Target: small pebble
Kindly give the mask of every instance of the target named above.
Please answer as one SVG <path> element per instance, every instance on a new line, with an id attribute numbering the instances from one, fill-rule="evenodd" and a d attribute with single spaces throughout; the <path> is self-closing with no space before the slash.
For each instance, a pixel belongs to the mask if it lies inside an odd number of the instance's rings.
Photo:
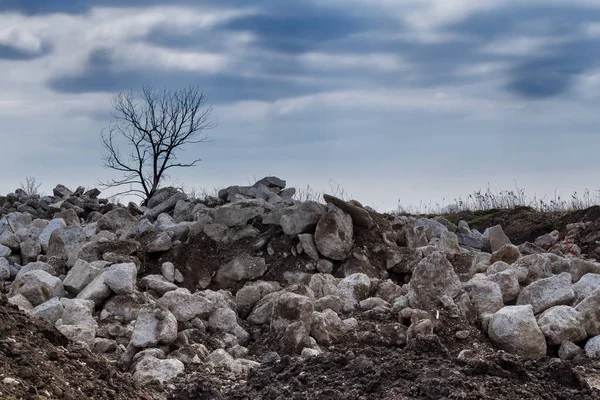
<path id="1" fill-rule="evenodd" d="M 466 330 L 460 330 L 462 331 L 457 331 L 455 335 L 457 338 L 462 340 L 466 339 L 470 336 L 470 332 Z"/>

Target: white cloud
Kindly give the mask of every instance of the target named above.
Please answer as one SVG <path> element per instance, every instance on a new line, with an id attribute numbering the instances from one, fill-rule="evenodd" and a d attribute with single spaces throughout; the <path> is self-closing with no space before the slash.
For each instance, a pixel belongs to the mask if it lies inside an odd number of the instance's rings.
<path id="1" fill-rule="evenodd" d="M 481 50 L 482 53 L 503 56 L 525 56 L 549 54 L 552 51 L 550 47 L 567 42 L 568 41 L 568 37 L 541 37 L 520 36 L 499 39 L 486 44 Z"/>
<path id="2" fill-rule="evenodd" d="M 315 52 L 301 54 L 298 58 L 301 62 L 312 68 L 328 70 L 361 69 L 376 70 L 386 72 L 404 70 L 409 66 L 397 56 L 382 53 L 352 54 L 332 54 Z"/>
<path id="3" fill-rule="evenodd" d="M 29 53 L 38 53 L 42 48 L 42 39 L 37 35 L 17 27 L 4 27 L 0 29 L 0 44 L 11 47 Z"/>

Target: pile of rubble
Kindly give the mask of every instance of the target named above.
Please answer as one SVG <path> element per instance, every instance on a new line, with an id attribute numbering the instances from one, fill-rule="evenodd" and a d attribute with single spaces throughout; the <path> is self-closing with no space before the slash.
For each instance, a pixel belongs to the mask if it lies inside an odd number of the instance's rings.
<path id="1" fill-rule="evenodd" d="M 47 320 L 66 336 L 109 360 L 142 383 L 169 383 L 188 369 L 200 367 L 241 380 L 262 365 L 288 355 L 307 360 L 329 351 L 330 347 L 346 341 L 403 348 L 415 340 L 439 336 L 448 320 L 460 321 L 461 327 L 450 340 L 458 343 L 456 358 L 466 360 L 481 357 L 472 344 L 482 331 L 498 349 L 529 358 L 549 356 L 565 360 L 600 357 L 600 263 L 584 258 L 573 240 L 581 226 L 573 223 L 565 236 L 553 231 L 532 243 L 512 244 L 499 225 L 478 233 L 463 221 L 456 225 L 440 217 L 432 219 L 382 215 L 358 203 L 324 195 L 325 204 L 293 200 L 295 190 L 280 179 L 268 176 L 252 186 L 224 188 L 217 198 L 192 199 L 173 188 L 160 189 L 145 207 L 116 205 L 100 198 L 98 189 L 72 191 L 59 184 L 50 196 L 30 196 L 19 190 L 0 199 L 0 275 L 8 301 L 27 313 Z"/>

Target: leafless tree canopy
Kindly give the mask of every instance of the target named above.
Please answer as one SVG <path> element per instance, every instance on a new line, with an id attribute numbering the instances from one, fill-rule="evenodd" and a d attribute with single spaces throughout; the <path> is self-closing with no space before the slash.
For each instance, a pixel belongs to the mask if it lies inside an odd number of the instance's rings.
<path id="1" fill-rule="evenodd" d="M 204 106 L 206 100 L 204 95 L 196 86 L 180 90 L 157 90 L 151 87 L 144 87 L 138 93 L 130 92 L 120 92 L 113 100 L 114 111 L 113 115 L 114 121 L 101 134 L 104 147 L 104 166 L 123 173 L 123 178 L 100 183 L 107 187 L 118 187 L 123 189 L 119 194 L 135 194 L 146 201 L 153 196 L 168 171 L 173 168 L 195 166 L 200 159 L 184 162 L 178 161 L 178 155 L 186 144 L 204 142 L 208 140 L 203 131 L 213 126 L 208 119 L 212 109 Z"/>

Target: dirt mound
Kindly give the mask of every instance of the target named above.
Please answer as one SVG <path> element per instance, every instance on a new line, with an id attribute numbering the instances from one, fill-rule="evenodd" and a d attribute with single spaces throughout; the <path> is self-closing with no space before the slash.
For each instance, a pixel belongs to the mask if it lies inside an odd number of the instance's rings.
<path id="1" fill-rule="evenodd" d="M 251 373 L 246 383 L 235 386 L 223 385 L 224 381 L 208 381 L 196 376 L 195 380 L 179 386 L 170 399 L 396 399 L 565 399 L 600 399 L 600 392 L 590 388 L 583 377 L 582 371 L 591 366 L 579 366 L 549 358 L 533 361 L 500 352 L 483 357 L 470 357 L 461 360 L 450 354 L 435 336 L 417 339 L 404 349 L 369 346 L 337 346 L 325 354 L 303 361 L 285 356 L 278 361 L 265 363 Z"/>
<path id="2" fill-rule="evenodd" d="M 121 374 L 105 360 L 92 354 L 80 345 L 69 341 L 49 323 L 44 320 L 27 316 L 7 302 L 3 295 L 0 299 L 0 399 L 36 399 L 57 398 L 78 400 L 87 398 L 92 399 L 144 399 L 144 390 L 140 388 L 127 376 Z"/>

